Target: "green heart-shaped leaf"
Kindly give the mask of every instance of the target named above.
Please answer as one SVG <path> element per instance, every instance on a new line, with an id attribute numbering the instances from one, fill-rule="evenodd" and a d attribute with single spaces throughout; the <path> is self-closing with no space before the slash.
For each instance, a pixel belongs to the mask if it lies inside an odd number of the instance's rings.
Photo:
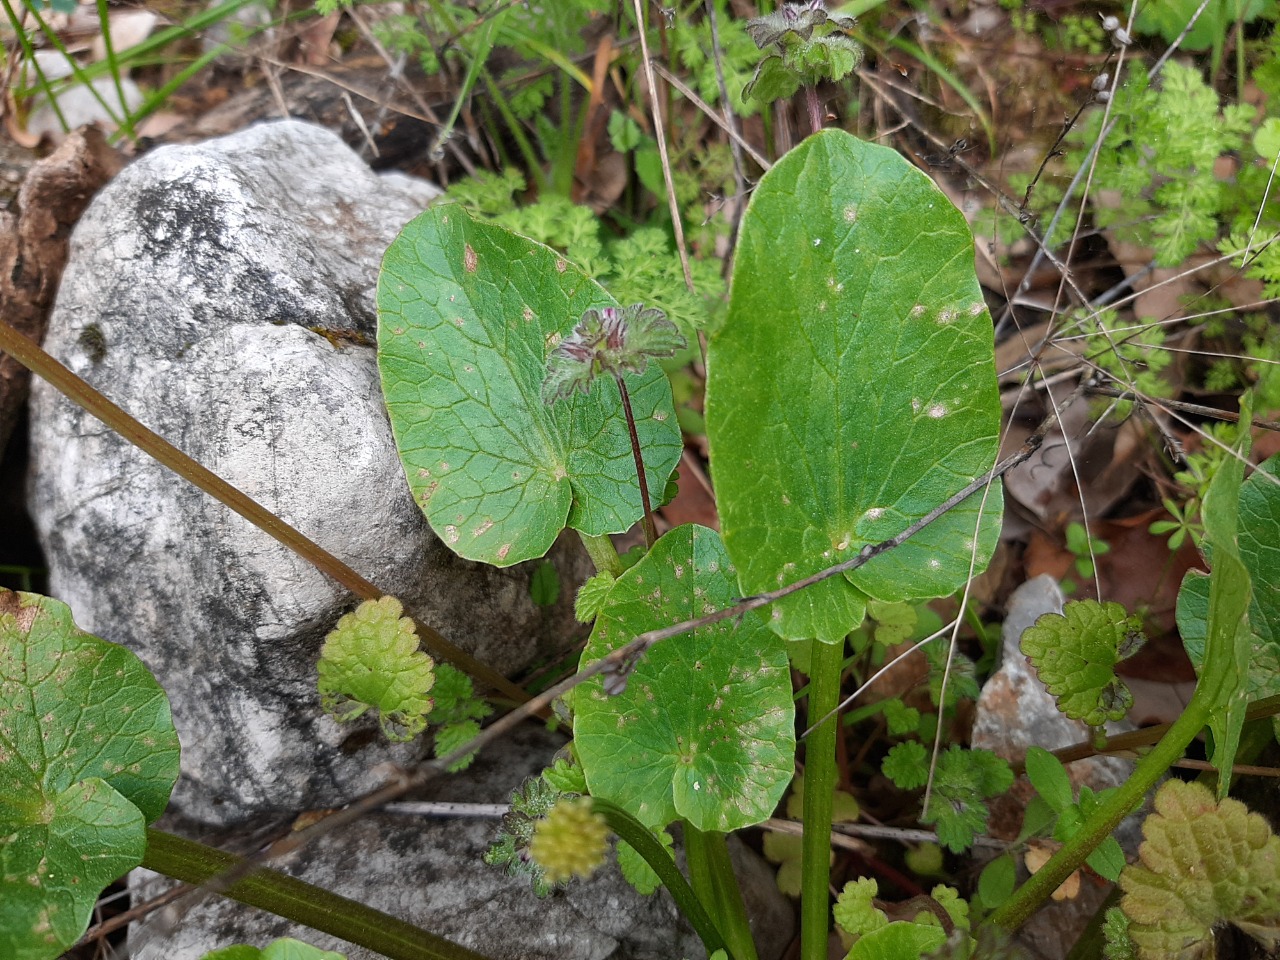
<path id="1" fill-rule="evenodd" d="M 163 812 L 178 774 L 179 748 L 166 696 L 141 661 L 130 651 L 78 630 L 66 605 L 37 595 L 0 591 L 0 956 L 29 960 L 57 957 L 83 933 L 100 891 L 141 861 L 146 846 L 145 825 Z"/>
<path id="2" fill-rule="evenodd" d="M 681 817 L 703 831 L 728 832 L 769 818 L 794 772 L 794 708 L 786 653 L 783 643 L 754 612 L 663 641 L 647 652 L 634 668 L 622 694 L 606 695 L 599 677 L 584 683 L 575 696 L 574 740 L 592 795 L 611 801 L 656 830 Z M 665 534 L 642 560 L 619 577 L 607 598 L 582 659 L 586 665 L 645 631 L 702 615 L 735 602 L 737 587 L 734 570 L 716 532 L 687 524 Z"/>
<path id="3" fill-rule="evenodd" d="M 607 292 L 553 250 L 490 223 L 474 221 L 457 205 L 434 207 L 408 224 L 386 252 L 378 285 L 379 367 L 395 439 L 410 486 L 434 531 L 453 551 L 466 558 L 503 566 L 544 555 L 566 524 L 591 536 L 623 532 L 643 513 L 618 386 L 606 377 L 589 392 L 548 406 L 540 396 L 549 353 L 589 309 L 616 305 Z M 670 387 L 663 372 L 652 363 L 644 373 L 625 377 L 633 407 L 650 490 L 663 490 L 682 449 Z"/>
<path id="4" fill-rule="evenodd" d="M 767 591 L 856 556 L 862 547 L 894 536 L 991 468 L 997 455 L 1000 412 L 994 368 L 992 326 L 974 271 L 972 238 L 963 217 L 930 179 L 893 151 L 833 130 L 815 135 L 785 156 L 757 185 L 742 224 L 728 317 L 708 347 L 707 430 L 724 538 L 746 594 Z M 787 638 L 839 641 L 862 620 L 868 599 L 895 601 L 947 595 L 987 565 L 998 534 L 1003 499 L 998 484 L 985 500 L 978 493 L 903 544 L 841 578 L 832 578 L 773 605 L 772 626 Z"/>

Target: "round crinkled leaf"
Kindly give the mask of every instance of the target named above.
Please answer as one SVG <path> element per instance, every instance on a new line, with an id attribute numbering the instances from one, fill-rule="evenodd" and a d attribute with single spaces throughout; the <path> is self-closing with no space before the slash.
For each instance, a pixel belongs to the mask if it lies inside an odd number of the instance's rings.
<path id="1" fill-rule="evenodd" d="M 726 832 L 760 822 L 771 815 L 794 772 L 794 710 L 788 663 L 783 643 L 754 612 L 659 642 L 636 663 L 621 694 L 606 695 L 599 677 L 582 684 L 575 698 L 574 742 L 592 795 L 611 801 L 656 830 L 681 817 L 703 831 Z M 686 525 L 667 533 L 642 560 L 619 577 L 600 612 L 582 660 L 586 665 L 649 630 L 697 617 L 732 604 L 738 595 L 734 571 L 717 533 L 703 527 Z"/>
<path id="2" fill-rule="evenodd" d="M 317 665 L 321 707 L 339 722 L 354 720 L 371 708 L 376 711 L 384 735 L 393 742 L 411 741 L 426 728 L 426 714 L 432 710 L 433 700 L 428 695 L 435 682 L 434 661 L 418 649 L 419 642 L 412 619 L 402 616 L 402 604 L 394 597 L 384 596 L 376 600 L 365 600 L 353 611 L 342 617 L 327 636 Z"/>
<path id="3" fill-rule="evenodd" d="M 1115 672 L 1116 664 L 1136 652 L 1144 640 L 1140 620 L 1130 616 L 1120 604 L 1083 600 L 1066 603 L 1062 614 L 1046 614 L 1024 631 L 1020 642 L 1022 651 L 1030 660 L 1048 691 L 1058 700 L 1059 708 L 1066 716 L 1098 727 L 1108 720 L 1119 720 L 1127 713 L 1133 702 L 1132 694 Z"/>
<path id="4" fill-rule="evenodd" d="M 863 547 L 894 536 L 991 468 L 997 454 L 1000 413 L 994 366 L 992 325 L 974 271 L 973 240 L 964 219 L 932 181 L 895 152 L 834 130 L 814 135 L 784 157 L 757 184 L 741 228 L 728 317 L 708 345 L 707 432 L 725 542 L 747 594 L 771 590 L 856 556 Z M 905 543 L 842 577 L 831 578 L 772 605 L 773 628 L 787 638 L 838 641 L 861 622 L 868 599 L 895 601 L 947 595 L 984 567 L 996 544 L 1003 500 L 997 485 L 985 500 L 977 493 Z"/>
<path id="5" fill-rule="evenodd" d="M 163 813 L 178 772 L 179 748 L 166 696 L 140 660 L 130 651 L 78 630 L 66 605 L 38 595 L 0 591 L 0 956 L 34 960 L 59 955 L 83 933 L 100 890 L 139 863 L 146 848 L 145 824 Z"/>
<path id="6" fill-rule="evenodd" d="M 379 367 L 395 439 L 411 490 L 436 534 L 460 556 L 502 566 L 544 555 L 566 524 L 591 536 L 625 531 L 640 518 L 642 511 L 628 433 L 617 384 L 603 377 L 589 391 L 547 406 L 541 395 L 548 354 L 588 309 L 615 305 L 608 293 L 552 249 L 488 223 L 474 221 L 456 204 L 433 207 L 408 224 L 386 252 L 378 285 Z M 663 371 L 651 363 L 643 374 L 626 376 L 651 490 L 663 490 L 682 449 L 670 388 Z"/>
<path id="7" fill-rule="evenodd" d="M 1143 822 L 1144 841 L 1139 848 L 1139 862 L 1125 867 L 1118 880 L 1124 895 L 1120 906 L 1130 920 L 1129 933 L 1143 958 L 1211 955 L 1214 926 L 1229 922 L 1237 925 L 1271 949 L 1280 946 L 1280 842 L 1264 818 L 1233 798 L 1216 801 L 1207 786 L 1170 779 L 1156 792 L 1154 813 Z"/>

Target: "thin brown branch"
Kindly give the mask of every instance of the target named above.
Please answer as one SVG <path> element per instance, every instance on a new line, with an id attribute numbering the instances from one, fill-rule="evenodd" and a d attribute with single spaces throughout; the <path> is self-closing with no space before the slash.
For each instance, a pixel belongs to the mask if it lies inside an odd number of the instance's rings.
<path id="1" fill-rule="evenodd" d="M 650 100 L 655 136 L 657 143 L 677 248 L 680 258 L 686 286 L 690 293 L 697 293 L 693 281 L 681 215 L 675 191 L 665 130 L 663 125 L 656 83 L 647 38 L 646 24 L 641 0 L 632 0 L 642 51 L 642 62 Z"/>
<path id="2" fill-rule="evenodd" d="M 1089 385 L 1085 388 L 1087 393 L 1125 400 L 1130 400 L 1158 407 L 1227 422 L 1239 423 L 1240 417 L 1238 412 L 1182 401 L 1140 396 L 1131 390 L 1124 390 L 1102 385 Z M 1269 420 L 1259 417 L 1253 417 L 1250 424 L 1254 427 L 1280 433 L 1280 421 Z"/>
<path id="3" fill-rule="evenodd" d="M 236 487 L 227 482 L 150 429 L 4 321 L 0 319 L 0 348 L 135 446 L 291 550 L 358 597 L 367 600 L 379 599 L 385 592 L 348 565 Z M 421 639 L 432 652 L 482 682 L 520 702 L 528 699 L 527 692 L 449 641 L 429 625 L 414 620 Z"/>

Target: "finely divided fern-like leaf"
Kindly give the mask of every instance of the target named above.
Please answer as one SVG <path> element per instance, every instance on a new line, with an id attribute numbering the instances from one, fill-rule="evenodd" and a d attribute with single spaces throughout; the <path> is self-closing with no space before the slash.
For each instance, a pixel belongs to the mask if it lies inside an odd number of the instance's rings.
<path id="1" fill-rule="evenodd" d="M 1108 720 L 1120 720 L 1132 706 L 1132 694 L 1115 673 L 1115 664 L 1135 653 L 1145 640 L 1138 618 L 1129 616 L 1121 604 L 1082 600 L 1066 604 L 1062 614 L 1046 614 L 1022 634 L 1021 647 L 1034 666 L 1040 679 L 1058 702 L 1059 709 L 1067 716 L 1098 727 Z"/>
<path id="2" fill-rule="evenodd" d="M 553 891 L 554 884 L 548 881 L 541 867 L 528 854 L 537 822 L 550 811 L 562 794 L 541 776 L 528 777 L 512 794 L 509 811 L 502 817 L 502 828 L 496 840 L 481 857 L 487 865 L 505 867 L 509 876 L 529 878 L 536 896 L 545 897 Z"/>
<path id="3" fill-rule="evenodd" d="M 342 617 L 325 640 L 318 665 L 321 707 L 341 723 L 354 720 L 370 709 L 377 710 L 380 727 L 389 740 L 399 742 L 411 740 L 426 728 L 425 716 L 433 706 L 427 694 L 435 683 L 434 661 L 420 650 L 413 621 L 402 617 L 402 605 L 394 597 L 385 596 L 375 601 L 365 601 L 356 610 Z"/>
<path id="4" fill-rule="evenodd" d="M 1155 811 L 1144 823 L 1138 863 L 1124 868 L 1119 881 L 1124 894 L 1121 907 L 1130 920 L 1128 932 L 1142 960 L 1212 956 L 1214 925 L 1233 923 L 1272 951 L 1280 946 L 1280 842 L 1264 819 L 1230 797 L 1217 803 L 1209 789 L 1199 784 L 1171 780 L 1165 783 L 1155 797 Z"/>

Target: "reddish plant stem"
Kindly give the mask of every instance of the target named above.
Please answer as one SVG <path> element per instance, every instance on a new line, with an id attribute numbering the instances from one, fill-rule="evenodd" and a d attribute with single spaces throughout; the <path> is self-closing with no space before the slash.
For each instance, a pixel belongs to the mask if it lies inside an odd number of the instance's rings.
<path id="1" fill-rule="evenodd" d="M 634 417 L 628 391 L 621 375 L 615 372 L 614 377 L 619 389 L 630 437 L 631 446 L 638 479 L 643 512 L 642 524 L 647 548 L 652 549 L 657 538 L 656 528 L 652 514 L 650 496 Z"/>
<path id="2" fill-rule="evenodd" d="M 804 85 L 805 97 L 812 133 L 817 133 L 823 129 L 822 110 L 817 91 L 816 85 Z"/>

